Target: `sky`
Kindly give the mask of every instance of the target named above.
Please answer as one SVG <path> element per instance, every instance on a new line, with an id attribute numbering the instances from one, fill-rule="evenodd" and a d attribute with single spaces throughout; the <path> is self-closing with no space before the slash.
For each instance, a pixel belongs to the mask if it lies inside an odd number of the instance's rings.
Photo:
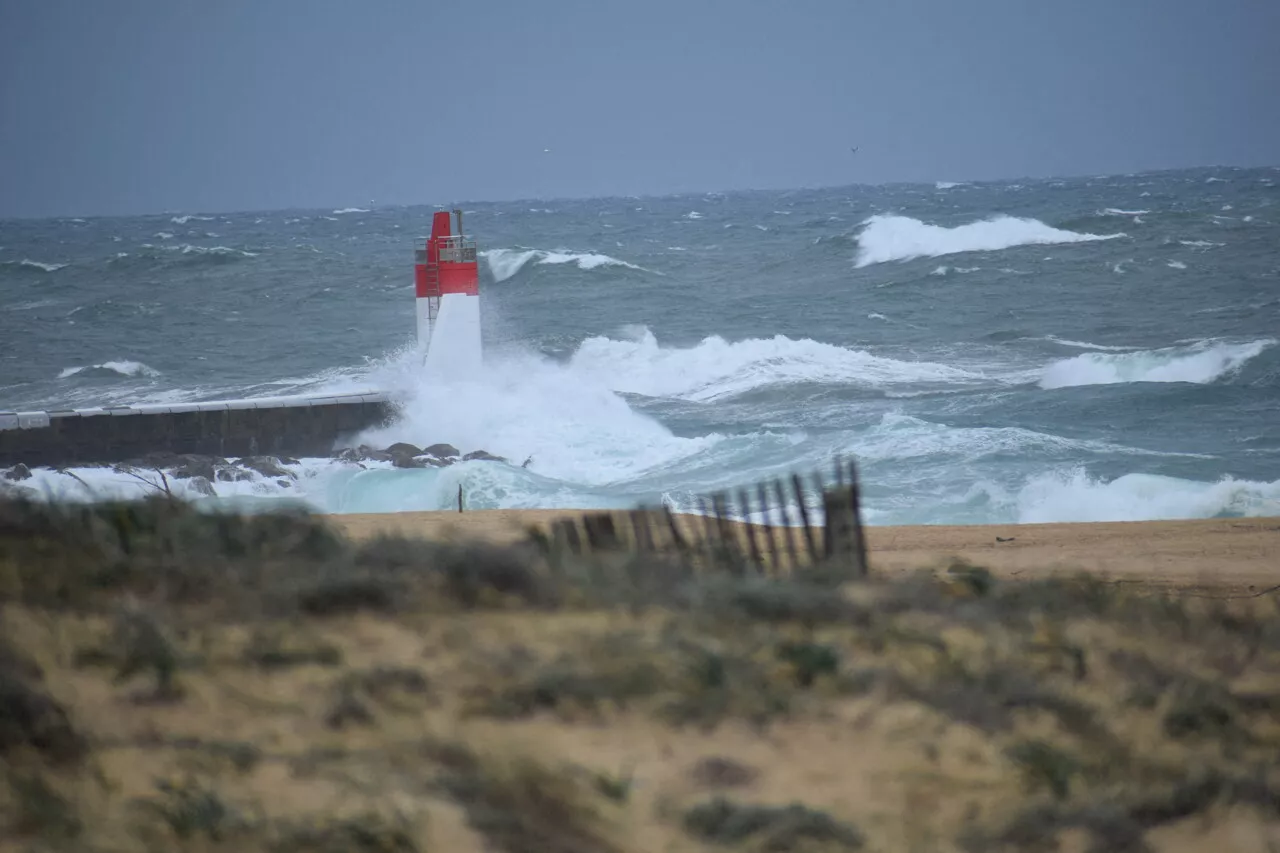
<path id="1" fill-rule="evenodd" d="M 669 193 L 1122 173 L 1195 165 L 1280 165 L 1280 2 L 1273 0 L 793 0 L 786 4 L 761 0 L 471 0 L 454 4 L 418 0 L 0 0 L 0 217 L 221 211 Z"/>

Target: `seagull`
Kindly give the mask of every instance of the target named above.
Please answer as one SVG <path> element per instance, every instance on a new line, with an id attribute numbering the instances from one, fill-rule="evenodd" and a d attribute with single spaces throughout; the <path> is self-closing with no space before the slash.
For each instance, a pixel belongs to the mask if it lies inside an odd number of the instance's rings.
<path id="1" fill-rule="evenodd" d="M 851 149 L 850 149 L 852 153 L 857 153 L 860 147 L 861 146 L 857 146 L 855 147 L 851 147 Z"/>
<path id="2" fill-rule="evenodd" d="M 544 148 L 544 153 L 550 153 L 551 149 L 547 148 Z"/>

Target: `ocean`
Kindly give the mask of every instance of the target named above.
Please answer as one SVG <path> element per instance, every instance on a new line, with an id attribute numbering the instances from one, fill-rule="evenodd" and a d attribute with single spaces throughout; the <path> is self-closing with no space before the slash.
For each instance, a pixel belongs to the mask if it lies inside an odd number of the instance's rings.
<path id="1" fill-rule="evenodd" d="M 0 232 L 0 411 L 376 390 L 404 401 L 398 423 L 362 438 L 371 444 L 445 442 L 511 459 L 414 470 L 306 458 L 290 468 L 297 480 L 217 483 L 210 503 L 252 507 L 299 501 L 328 513 L 449 509 L 461 484 L 470 508 L 619 507 L 662 501 L 687 510 L 698 495 L 784 473 L 822 470 L 838 454 L 859 462 L 869 524 L 1011 523 L 1280 515 L 1280 169 L 1207 168 L 1122 176 L 463 204 L 465 231 L 480 243 L 485 370 L 478 380 L 452 385 L 423 375 L 414 354 L 413 250 L 429 230 L 433 205 L 228 213 L 170 212 L 149 216 L 2 221 Z M 63 473 L 41 469 L 22 485 L 47 496 L 134 495 L 148 487 L 107 467 Z"/>

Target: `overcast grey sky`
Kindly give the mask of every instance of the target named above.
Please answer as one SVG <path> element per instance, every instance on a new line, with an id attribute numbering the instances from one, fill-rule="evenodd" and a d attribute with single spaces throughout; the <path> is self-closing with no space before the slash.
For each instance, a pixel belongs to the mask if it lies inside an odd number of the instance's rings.
<path id="1" fill-rule="evenodd" d="M 434 202 L 1105 173 L 1212 164 L 1280 164 L 1280 0 L 789 0 L 579 0 L 159 0 L 0 0 L 0 216 L 70 215 Z"/>

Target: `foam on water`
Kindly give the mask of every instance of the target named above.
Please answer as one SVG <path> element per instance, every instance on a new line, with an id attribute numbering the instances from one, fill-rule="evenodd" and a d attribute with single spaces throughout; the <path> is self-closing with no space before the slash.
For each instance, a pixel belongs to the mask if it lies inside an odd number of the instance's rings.
<path id="1" fill-rule="evenodd" d="M 415 384 L 397 389 L 396 396 L 403 399 L 401 421 L 387 428 L 370 431 L 361 440 L 380 446 L 401 440 L 419 444 L 449 442 L 461 449 L 484 449 L 520 464 L 532 456 L 528 471 L 547 477 L 587 485 L 601 485 L 628 480 L 652 469 L 698 452 L 723 438 L 715 434 L 697 438 L 679 438 L 657 420 L 635 411 L 596 374 L 531 354 L 516 352 L 504 355 L 488 354 L 483 372 L 472 377 L 418 378 Z M 415 381 L 412 372 L 404 373 L 401 380 Z"/>
<path id="2" fill-rule="evenodd" d="M 1039 382 L 1040 387 L 1046 389 L 1092 385 L 1138 382 L 1171 382 L 1210 383 L 1235 371 L 1277 342 L 1273 338 L 1243 343 L 1229 343 L 1208 340 L 1186 345 L 1118 354 L 1095 352 L 1086 353 L 1051 364 L 1044 370 Z"/>
<path id="3" fill-rule="evenodd" d="M 1023 245 L 1075 243 L 1116 239 L 1127 235 L 1122 234 L 1097 235 L 1054 228 L 1038 220 L 998 215 L 976 222 L 949 228 L 925 223 L 907 216 L 879 214 L 866 219 L 858 236 L 859 248 L 854 265 L 859 268 L 879 263 L 979 251 L 995 251 Z"/>

